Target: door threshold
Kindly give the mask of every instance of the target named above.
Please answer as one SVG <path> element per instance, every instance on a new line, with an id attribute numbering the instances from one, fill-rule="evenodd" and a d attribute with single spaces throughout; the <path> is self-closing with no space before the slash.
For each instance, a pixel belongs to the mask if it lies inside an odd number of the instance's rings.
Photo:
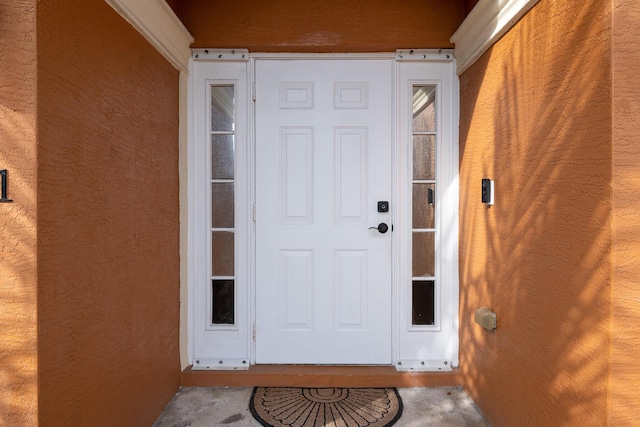
<path id="1" fill-rule="evenodd" d="M 248 370 L 193 370 L 191 365 L 181 373 L 181 385 L 185 387 L 252 387 L 256 386 L 273 387 L 352 387 L 373 388 L 396 387 L 400 388 L 423 387 L 463 386 L 462 375 L 459 368 L 446 372 L 397 371 L 394 366 L 329 366 L 307 365 L 252 365 Z"/>

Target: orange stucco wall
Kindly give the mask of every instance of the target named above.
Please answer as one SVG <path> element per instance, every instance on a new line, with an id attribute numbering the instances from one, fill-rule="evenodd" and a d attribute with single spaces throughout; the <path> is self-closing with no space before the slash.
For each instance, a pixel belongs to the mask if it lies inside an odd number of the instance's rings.
<path id="1" fill-rule="evenodd" d="M 541 0 L 520 22 L 461 77 L 460 232 L 460 355 L 465 387 L 494 426 L 607 425 L 608 412 L 608 379 L 610 363 L 611 265 L 611 160 L 611 7 L 608 1 L 569 2 L 562 0 Z M 497 313 L 497 330 L 488 333 L 473 321 L 473 311 L 484 305 Z M 483 206 L 480 200 L 481 178 L 495 179 L 495 207 Z"/>
<path id="2" fill-rule="evenodd" d="M 63 3 L 47 0 L 37 2 L 38 72 L 38 185 L 38 309 L 39 419 L 42 426 L 150 426 L 179 387 L 179 302 L 178 73 L 159 53 L 103 0 L 71 0 Z"/>
<path id="3" fill-rule="evenodd" d="M 14 202 L 0 204 L 0 426 L 34 426 L 37 421 L 37 406 L 35 400 L 37 392 L 37 362 L 36 270 L 36 100 L 35 94 L 36 80 L 35 0 L 0 0 L 0 169 L 8 169 L 8 195 Z"/>
<path id="4" fill-rule="evenodd" d="M 453 48 L 449 40 L 464 18 L 465 0 L 450 1 L 434 0 L 407 0 L 392 2 L 384 0 L 299 0 L 295 1 L 285 0 L 266 1 L 258 0 L 180 0 L 178 7 L 180 17 L 196 40 L 192 47 L 246 48 L 254 52 L 367 52 L 394 51 L 399 48 Z"/>
<path id="5" fill-rule="evenodd" d="M 638 87 L 638 73 L 640 69 L 640 3 L 634 0 L 613 0 L 613 7 L 613 151 L 613 187 L 614 273 L 614 280 L 612 328 L 611 414 L 610 426 L 640 425 L 640 362 L 638 351 L 640 347 L 640 229 L 640 147 L 640 93 Z"/>

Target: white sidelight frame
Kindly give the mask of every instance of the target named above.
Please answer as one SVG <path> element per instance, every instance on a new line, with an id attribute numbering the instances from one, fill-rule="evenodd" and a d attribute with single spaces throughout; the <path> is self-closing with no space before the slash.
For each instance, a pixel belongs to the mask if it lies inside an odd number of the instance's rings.
<path id="1" fill-rule="evenodd" d="M 254 64 L 256 59 L 340 59 L 369 58 L 395 61 L 393 80 L 395 98 L 389 101 L 395 104 L 393 178 L 394 204 L 392 208 L 394 226 L 392 272 L 393 277 L 392 324 L 392 363 L 398 370 L 450 370 L 458 364 L 458 139 L 459 93 L 453 52 L 449 50 L 415 50 L 376 54 L 251 54 L 243 49 L 227 50 L 199 49 L 193 51 L 190 76 L 188 177 L 189 181 L 189 232 L 188 335 L 187 358 L 182 365 L 193 365 L 193 369 L 245 369 L 255 363 L 255 198 L 255 156 L 254 113 L 255 85 Z M 235 177 L 236 181 L 235 248 L 236 325 L 232 327 L 205 328 L 209 294 L 201 289 L 204 280 L 210 288 L 210 272 L 211 246 L 206 232 L 209 219 L 205 212 L 210 199 L 209 177 L 203 152 L 210 156 L 207 147 L 207 88 L 209 84 L 234 84 L 236 88 L 236 121 L 238 127 Z M 438 130 L 437 148 L 438 182 L 436 216 L 441 231 L 436 237 L 436 286 L 438 290 L 436 306 L 438 320 L 434 326 L 424 327 L 411 326 L 411 266 L 407 261 L 411 255 L 411 103 L 411 84 L 437 85 Z"/>
<path id="2" fill-rule="evenodd" d="M 399 370 L 449 371 L 458 365 L 458 326 L 459 286 L 458 263 L 458 218 L 459 184 L 458 180 L 459 162 L 458 126 L 459 120 L 459 89 L 453 50 L 401 50 L 396 53 L 397 69 L 397 115 L 398 130 L 396 150 L 396 201 L 398 205 L 395 223 L 397 227 L 395 257 L 398 303 L 397 309 L 398 317 L 395 366 Z M 412 90 L 414 86 L 436 86 L 436 171 L 435 212 L 436 224 L 435 247 L 435 325 L 423 326 L 412 325 L 411 308 L 412 273 L 410 261 L 412 257 L 412 123 Z"/>
<path id="3" fill-rule="evenodd" d="M 193 54 L 194 61 L 191 84 L 192 128 L 189 153 L 190 205 L 190 235 L 191 271 L 189 285 L 189 363 L 193 365 L 193 369 L 247 369 L 250 364 L 251 347 L 250 282 L 249 275 L 252 270 L 251 239 L 253 227 L 251 211 L 252 189 L 252 154 L 250 140 L 250 126 L 251 97 L 248 52 L 243 50 L 209 53 L 208 49 Z M 211 206 L 211 170 L 210 99 L 210 87 L 219 85 L 233 85 L 235 89 L 235 122 L 234 203 L 235 208 L 234 227 L 235 240 L 234 251 L 234 303 L 235 323 L 231 325 L 212 325 L 207 317 L 211 308 L 211 230 L 211 210 L 206 207 Z"/>

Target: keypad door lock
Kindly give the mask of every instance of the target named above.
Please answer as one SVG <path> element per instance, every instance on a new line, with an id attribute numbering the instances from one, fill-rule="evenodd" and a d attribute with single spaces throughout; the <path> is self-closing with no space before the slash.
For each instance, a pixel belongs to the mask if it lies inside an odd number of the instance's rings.
<path id="1" fill-rule="evenodd" d="M 377 208 L 378 206 L 378 212 L 380 213 L 384 213 L 389 212 L 389 202 L 387 201 L 378 201 Z"/>

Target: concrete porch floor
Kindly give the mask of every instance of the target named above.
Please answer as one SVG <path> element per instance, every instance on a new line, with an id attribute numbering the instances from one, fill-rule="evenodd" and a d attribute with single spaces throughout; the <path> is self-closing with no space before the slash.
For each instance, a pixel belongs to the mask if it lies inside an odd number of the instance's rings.
<path id="1" fill-rule="evenodd" d="M 180 390 L 167 406 L 152 427 L 202 427 L 221 426 L 244 427 L 261 427 L 260 423 L 254 419 L 249 410 L 249 402 L 253 388 L 199 387 L 187 387 Z M 475 405 L 460 387 L 438 387 L 434 388 L 398 388 L 403 404 L 402 416 L 395 425 L 399 427 L 447 426 L 465 427 L 478 426 L 490 426 Z"/>

